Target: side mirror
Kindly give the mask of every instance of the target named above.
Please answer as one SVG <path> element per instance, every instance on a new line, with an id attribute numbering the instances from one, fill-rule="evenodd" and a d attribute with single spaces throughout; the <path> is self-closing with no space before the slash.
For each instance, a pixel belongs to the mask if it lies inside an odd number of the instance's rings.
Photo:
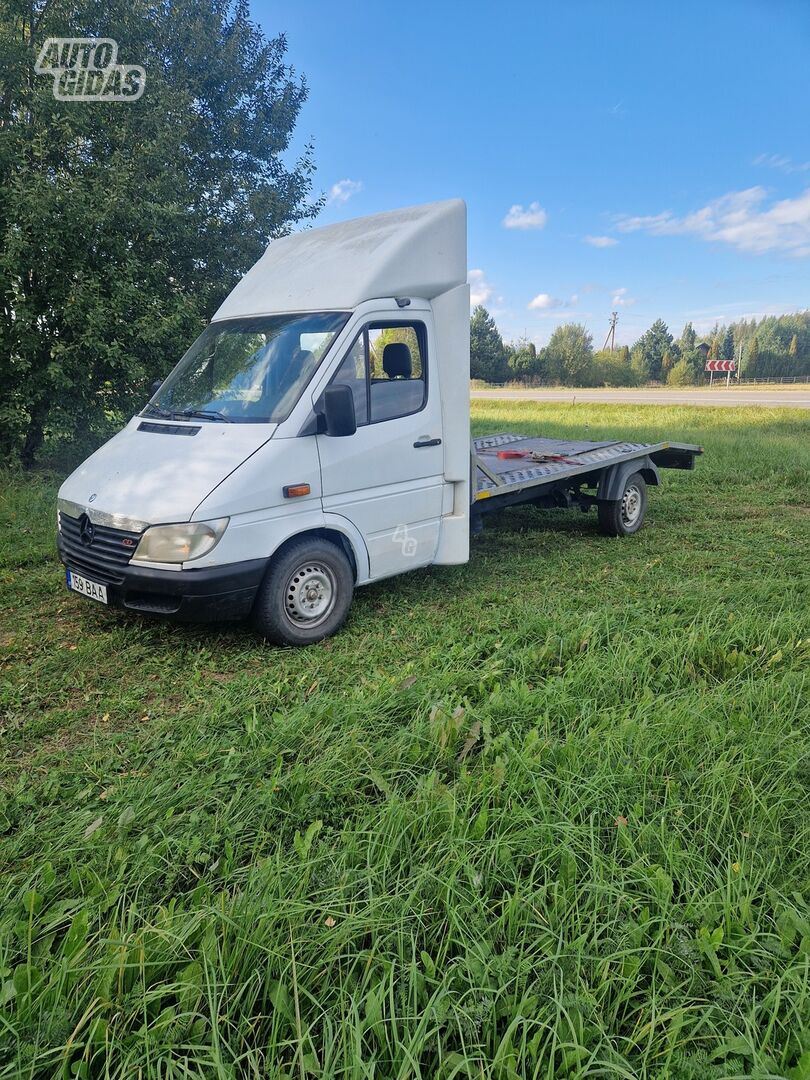
<path id="1" fill-rule="evenodd" d="M 326 435 L 336 437 L 344 437 L 354 435 L 357 429 L 354 402 L 354 396 L 350 386 L 343 384 L 327 387 L 323 395 L 323 403 L 326 422 Z"/>
<path id="2" fill-rule="evenodd" d="M 150 397 L 154 396 L 158 391 L 162 385 L 162 380 L 155 380 L 150 387 Z"/>

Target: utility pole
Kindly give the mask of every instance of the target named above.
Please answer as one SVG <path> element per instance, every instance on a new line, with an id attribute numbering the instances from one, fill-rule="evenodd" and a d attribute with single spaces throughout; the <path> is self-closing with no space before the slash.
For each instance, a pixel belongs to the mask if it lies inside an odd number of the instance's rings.
<path id="1" fill-rule="evenodd" d="M 618 319 L 618 313 L 614 310 L 611 314 L 609 329 L 603 347 L 603 351 L 609 348 L 611 352 L 615 350 L 615 336 L 616 326 Z"/>

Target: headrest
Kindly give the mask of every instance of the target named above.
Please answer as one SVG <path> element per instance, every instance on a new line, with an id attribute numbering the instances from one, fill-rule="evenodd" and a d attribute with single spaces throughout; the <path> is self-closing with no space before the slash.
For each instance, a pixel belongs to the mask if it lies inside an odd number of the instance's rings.
<path id="1" fill-rule="evenodd" d="M 383 352 L 383 370 L 390 380 L 399 377 L 410 379 L 412 374 L 412 361 L 409 347 L 405 343 L 396 342 L 385 345 Z"/>

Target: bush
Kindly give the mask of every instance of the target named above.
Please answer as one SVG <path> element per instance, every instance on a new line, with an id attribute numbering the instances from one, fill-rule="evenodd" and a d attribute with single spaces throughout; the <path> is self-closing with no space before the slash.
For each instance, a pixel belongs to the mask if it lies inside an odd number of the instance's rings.
<path id="1" fill-rule="evenodd" d="M 672 386 L 690 386 L 695 385 L 695 374 L 692 365 L 685 359 L 681 359 L 673 365 L 668 374 L 667 379 L 667 385 Z"/>
<path id="2" fill-rule="evenodd" d="M 629 354 L 625 348 L 617 351 L 602 351 L 595 354 L 593 360 L 593 381 L 595 386 L 603 385 L 609 387 L 624 387 L 637 385 L 638 381 L 635 372 L 631 366 Z"/>

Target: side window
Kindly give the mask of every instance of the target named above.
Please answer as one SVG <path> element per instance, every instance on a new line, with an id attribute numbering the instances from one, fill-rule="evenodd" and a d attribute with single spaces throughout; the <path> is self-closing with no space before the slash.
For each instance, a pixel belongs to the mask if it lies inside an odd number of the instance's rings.
<path id="1" fill-rule="evenodd" d="M 423 323 L 399 324 L 380 323 L 367 325 L 359 334 L 343 361 L 333 380 L 333 385 L 340 383 L 351 385 L 354 396 L 357 425 L 393 419 L 419 411 L 425 404 L 427 391 L 426 376 L 426 331 Z"/>
<path id="2" fill-rule="evenodd" d="M 361 332 L 352 345 L 345 357 L 332 381 L 332 385 L 347 384 L 352 390 L 354 398 L 356 422 L 359 426 L 368 423 L 368 393 L 366 373 L 366 356 L 365 333 Z"/>

